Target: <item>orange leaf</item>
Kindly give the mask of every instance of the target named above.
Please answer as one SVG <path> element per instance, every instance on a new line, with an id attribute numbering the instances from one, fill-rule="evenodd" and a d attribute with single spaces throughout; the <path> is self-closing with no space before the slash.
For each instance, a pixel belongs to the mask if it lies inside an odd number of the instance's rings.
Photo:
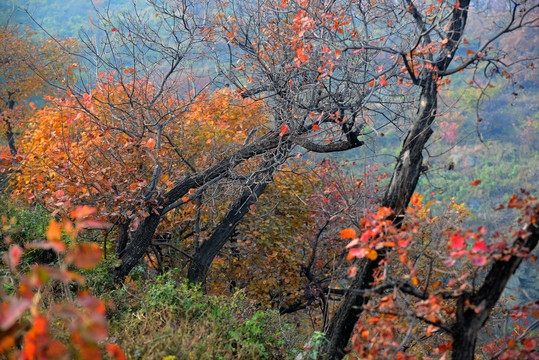
<path id="1" fill-rule="evenodd" d="M 313 124 L 312 129 L 315 130 L 315 131 L 320 129 L 318 125 L 317 124 Z"/>
<path id="2" fill-rule="evenodd" d="M 369 249 L 368 253 L 365 256 L 371 260 L 376 260 L 378 255 L 376 251 L 372 249 Z"/>
<path id="3" fill-rule="evenodd" d="M 145 145 L 148 149 L 153 150 L 155 147 L 156 143 L 154 139 L 151 138 L 147 140 Z"/>
<path id="4" fill-rule="evenodd" d="M 121 348 L 114 344 L 108 344 L 107 343 L 106 348 L 108 352 L 114 360 L 125 360 L 126 358 Z"/>
<path id="5" fill-rule="evenodd" d="M 418 208 L 421 204 L 423 197 L 421 194 L 414 193 L 412 196 L 410 201 L 412 205 L 416 208 Z"/>
<path id="6" fill-rule="evenodd" d="M 475 186 L 479 185 L 481 182 L 481 180 L 476 180 L 471 182 L 470 181 L 470 185 Z"/>
<path id="7" fill-rule="evenodd" d="M 51 242 L 60 242 L 61 240 L 61 229 L 59 224 L 53 219 L 51 219 L 46 234 L 47 239 Z"/>
<path id="8" fill-rule="evenodd" d="M 67 263 L 73 264 L 78 267 L 83 269 L 87 269 L 91 268 L 95 266 L 101 261 L 102 257 L 102 251 L 98 244 L 94 243 L 81 243 L 72 249 L 68 252 L 65 259 Z"/>
<path id="9" fill-rule="evenodd" d="M 356 235 L 356 231 L 352 228 L 347 228 L 340 231 L 339 232 L 340 237 L 344 239 L 352 239 L 357 237 Z"/>
<path id="10" fill-rule="evenodd" d="M 40 335 L 42 336 L 48 333 L 48 323 L 47 319 L 43 316 L 37 316 L 34 320 L 33 326 L 35 331 L 36 335 Z"/>
<path id="11" fill-rule="evenodd" d="M 385 78 L 382 78 L 380 81 L 380 85 L 386 87 L 384 86 L 388 86 L 388 83 Z"/>
<path id="12" fill-rule="evenodd" d="M 90 206 L 85 205 L 83 206 L 78 206 L 75 210 L 70 213 L 71 217 L 77 219 L 81 219 L 91 215 L 97 211 L 94 207 L 90 207 Z"/>
<path id="13" fill-rule="evenodd" d="M 286 132 L 288 132 L 289 129 L 287 125 L 285 124 L 283 124 L 281 128 L 281 131 L 279 135 L 280 136 L 282 137 Z"/>

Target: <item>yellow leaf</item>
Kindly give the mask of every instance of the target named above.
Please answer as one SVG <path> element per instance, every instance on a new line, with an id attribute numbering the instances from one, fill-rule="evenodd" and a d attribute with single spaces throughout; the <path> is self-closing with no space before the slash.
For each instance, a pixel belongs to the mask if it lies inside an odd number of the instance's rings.
<path id="1" fill-rule="evenodd" d="M 375 250 L 371 249 L 370 248 L 368 252 L 365 256 L 371 260 L 376 260 L 377 258 L 377 252 Z"/>

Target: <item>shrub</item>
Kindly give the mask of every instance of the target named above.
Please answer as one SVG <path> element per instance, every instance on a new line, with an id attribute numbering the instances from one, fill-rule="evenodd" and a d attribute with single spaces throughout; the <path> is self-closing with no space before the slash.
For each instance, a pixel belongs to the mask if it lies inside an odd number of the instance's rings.
<path id="1" fill-rule="evenodd" d="M 193 359 L 281 359 L 286 357 L 283 345 L 283 333 L 279 326 L 278 312 L 272 311 L 260 311 L 252 301 L 246 299 L 241 292 L 228 299 L 204 294 L 199 288 L 190 288 L 185 281 L 175 282 L 171 274 L 161 277 L 152 283 L 139 283 L 139 294 L 145 294 L 133 309 L 112 320 L 112 336 L 116 337 L 118 343 L 132 359 L 168 359 L 172 360 Z M 123 287 L 125 292 L 134 292 Z"/>

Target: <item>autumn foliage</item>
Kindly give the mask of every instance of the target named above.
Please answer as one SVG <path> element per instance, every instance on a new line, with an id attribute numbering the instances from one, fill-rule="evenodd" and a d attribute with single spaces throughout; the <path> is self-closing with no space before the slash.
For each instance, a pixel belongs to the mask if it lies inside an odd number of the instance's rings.
<path id="1" fill-rule="evenodd" d="M 19 220 L 6 214 L 2 219 L 3 277 L 0 290 L 0 355 L 10 359 L 83 359 L 157 357 L 169 360 L 211 357 L 320 359 L 472 359 L 478 355 L 494 359 L 537 358 L 539 302 L 532 298 L 517 304 L 501 294 L 523 261 L 536 261 L 539 206 L 534 194 L 522 190 L 494 210 L 519 212 L 514 229 L 500 229 L 481 223 L 469 230 L 464 223 L 479 208 L 449 199 L 436 187 L 440 167 L 452 172 L 458 164 L 436 165 L 437 158 L 460 143 L 465 133 L 460 124 L 469 110 L 446 104 L 445 90 L 460 80 L 477 87 L 476 120 L 470 127 L 484 145 L 493 146 L 481 137 L 479 110 L 495 75 L 517 87 L 506 53 L 496 46 L 505 35 L 536 26 L 538 5 L 530 1 L 490 2 L 453 1 L 268 1 L 186 2 L 149 0 L 147 5 L 119 15 L 105 9 L 90 21 L 90 29 L 76 41 L 44 38 L 19 26 L 0 27 L 0 165 L 2 198 L 24 218 L 26 209 L 45 212 L 48 226 L 26 219 L 38 238 L 10 237 Z M 480 197 L 490 179 L 476 171 L 458 180 Z M 502 15 L 478 36 L 468 36 L 469 18 L 487 21 L 498 6 Z M 418 193 L 422 179 L 427 179 L 431 199 Z M 527 117 L 526 133 L 533 134 L 534 119 Z M 352 151 L 333 160 L 325 154 Z M 464 91 L 462 102 L 472 102 Z"/>
<path id="2" fill-rule="evenodd" d="M 366 216 L 361 222 L 361 231 L 358 235 L 351 227 L 340 232 L 342 238 L 352 239 L 348 244 L 350 259 L 367 257 L 374 261 L 380 251 L 389 253 L 376 272 L 370 300 L 365 306 L 366 311 L 360 319 L 352 342 L 355 355 L 359 358 L 383 358 L 416 359 L 427 353 L 441 354 L 444 358 L 458 337 L 454 332 L 462 318 L 462 312 L 470 310 L 476 314 L 493 311 L 489 306 L 496 304 L 479 295 L 492 288 L 481 284 L 489 282 L 488 272 L 494 271 L 496 265 L 489 270 L 490 263 L 502 264 L 522 258 L 536 259 L 529 252 L 537 244 L 537 229 L 529 231 L 516 229 L 503 233 L 491 233 L 484 227 L 479 227 L 476 231 L 460 229 L 457 225 L 468 215 L 468 211 L 461 205 L 450 203 L 445 214 L 441 216 L 431 216 L 430 209 L 435 201 L 424 204 L 421 196 L 415 194 L 407 210 L 405 223 L 398 228 L 393 225 L 390 209 L 383 208 Z M 536 199 L 527 193 L 512 196 L 507 207 L 521 209 L 522 213 L 519 223 L 528 226 L 536 226 L 539 209 Z M 527 334 L 517 338 L 507 339 L 512 344 L 500 351 L 499 355 L 505 358 L 533 358 L 537 335 Z M 533 302 L 513 309 L 512 315 L 532 312 L 538 315 L 539 303 Z M 482 341 L 484 347 L 489 350 L 492 346 L 486 336 Z M 491 319 L 489 326 L 495 326 L 498 320 Z M 529 242 L 525 246 L 523 240 L 530 238 Z M 353 266 L 350 273 L 354 276 L 355 271 Z"/>
<path id="3" fill-rule="evenodd" d="M 70 213 L 75 222 L 66 219 L 59 224 L 52 218 L 46 233 L 47 241 L 27 243 L 26 249 L 51 249 L 58 257 L 59 266 L 33 264 L 26 273 L 19 273 L 18 267 L 25 250 L 17 244 L 11 244 L 11 240 L 8 236 L 5 240 L 9 248 L 3 259 L 9 266 L 12 281 L 16 290 L 10 295 L 3 293 L 0 311 L 0 331 L 2 338 L 0 345 L 0 354 L 11 359 L 68 359 L 76 356 L 85 359 L 101 359 L 107 350 L 114 359 L 125 359 L 121 350 L 115 344 L 108 344 L 105 351 L 101 345 L 107 340 L 108 328 L 105 312 L 106 307 L 104 302 L 85 291 L 81 291 L 73 298 L 71 284 L 84 285 L 84 277 L 72 269 L 91 269 L 102 260 L 102 251 L 97 244 L 88 242 L 77 243 L 78 232 L 104 225 L 88 216 L 95 214 L 95 208 L 81 207 Z M 62 288 L 59 298 L 64 298 L 64 302 L 56 300 L 45 308 L 42 300 L 43 292 L 54 283 L 60 284 Z M 51 331 L 52 325 L 64 328 L 69 334 L 69 342 L 61 341 Z M 4 217 L 3 230 L 9 232 L 10 223 Z M 62 238 L 69 239 L 69 246 Z"/>
<path id="4" fill-rule="evenodd" d="M 99 214 L 112 221 L 129 220 L 134 228 L 146 215 L 143 205 L 152 193 L 165 193 L 173 184 L 173 180 L 190 174 L 195 168 L 212 165 L 217 159 L 211 154 L 227 154 L 245 139 L 250 129 L 262 124 L 264 120 L 262 104 L 250 104 L 227 89 L 219 90 L 211 94 L 203 94 L 189 103 L 182 103 L 166 96 L 150 114 L 146 114 L 143 107 L 133 107 L 126 96 L 129 92 L 133 99 L 145 99 L 153 89 L 152 85 L 145 80 L 122 85 L 114 82 L 113 75 L 102 74 L 102 83 L 90 94 L 85 94 L 83 98 L 78 98 L 68 93 L 63 97 L 54 98 L 45 108 L 37 112 L 32 120 L 33 128 L 22 141 L 20 171 L 13 181 L 14 193 L 34 202 L 43 204 L 53 211 L 65 211 L 79 204 L 89 204 L 97 208 Z M 159 169 L 159 176 L 152 182 L 156 165 Z M 154 122 L 148 125 L 148 115 Z M 170 107 L 178 110 L 170 113 Z"/>

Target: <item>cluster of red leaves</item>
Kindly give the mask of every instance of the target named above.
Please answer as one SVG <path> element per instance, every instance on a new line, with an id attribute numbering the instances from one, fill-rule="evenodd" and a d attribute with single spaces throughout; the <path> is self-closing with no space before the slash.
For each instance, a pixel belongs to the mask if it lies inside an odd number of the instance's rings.
<path id="1" fill-rule="evenodd" d="M 511 320 L 511 324 L 514 328 L 511 334 L 492 341 L 481 347 L 481 351 L 489 356 L 489 358 L 497 358 L 502 360 L 519 359 L 537 359 L 538 357 L 536 352 L 538 347 L 539 335 L 529 332 L 539 320 L 539 300 L 522 306 L 517 306 L 511 309 L 512 313 L 508 314 Z M 537 319 L 531 322 L 532 318 Z"/>
<path id="2" fill-rule="evenodd" d="M 65 219 L 60 225 L 53 218 L 46 233 L 47 241 L 27 244 L 27 248 L 51 249 L 58 255 L 59 266 L 32 265 L 26 274 L 19 274 L 17 268 L 25 251 L 17 244 L 11 244 L 9 237 L 5 240 L 10 247 L 3 259 L 11 270 L 13 283 L 17 284 L 17 291 L 12 295 L 2 294 L 0 309 L 0 354 L 8 358 L 28 360 L 39 359 L 69 359 L 75 357 L 83 359 L 102 359 L 104 354 L 99 344 L 106 341 L 108 332 L 104 302 L 86 292 L 79 293 L 76 299 L 53 304 L 46 310 L 40 310 L 41 293 L 49 281 L 56 281 L 63 284 L 68 298 L 70 298 L 69 285 L 72 281 L 82 285 L 85 279 L 76 272 L 68 270 L 68 266 L 74 266 L 81 269 L 93 268 L 102 259 L 102 251 L 96 243 L 75 243 L 76 235 L 83 229 L 101 227 L 107 224 L 87 218 L 96 211 L 88 207 L 80 207 L 71 213 L 76 223 Z M 53 319 L 59 319 L 70 335 L 70 344 L 66 344 L 54 338 L 50 330 Z M 114 344 L 106 344 L 107 352 L 116 360 L 125 359 L 122 351 Z M 62 233 L 71 238 L 74 244 L 68 249 L 62 238 Z"/>
<path id="3" fill-rule="evenodd" d="M 461 297 L 464 292 L 474 291 L 481 272 L 485 272 L 488 261 L 507 261 L 513 256 L 529 257 L 528 249 L 524 249 L 513 239 L 525 239 L 529 234 L 520 229 L 509 231 L 503 235 L 495 233 L 487 240 L 488 230 L 480 226 L 477 231 L 459 229 L 454 222 L 448 221 L 445 226 L 439 226 L 439 217 L 430 215 L 429 208 L 433 203 L 423 204 L 421 196 L 416 194 L 411 198 L 411 205 L 407 210 L 404 223 L 396 227 L 391 209 L 381 208 L 368 214 L 360 222 L 360 233 L 350 227 L 341 231 L 340 236 L 344 239 L 352 239 L 346 248 L 350 249 L 348 259 L 365 258 L 375 261 L 382 254 L 383 258 L 375 275 L 373 286 L 381 288 L 388 284 L 393 284 L 382 292 L 373 291 L 357 327 L 356 335 L 353 339 L 353 349 L 358 358 L 382 358 L 395 357 L 401 359 L 416 358 L 416 353 L 407 354 L 401 350 L 405 344 L 414 342 L 409 340 L 422 334 L 422 357 L 428 352 L 441 355 L 443 359 L 451 348 L 451 339 L 443 330 L 448 329 L 455 318 L 455 306 L 453 300 Z M 526 334 L 515 333 L 500 353 L 504 359 L 535 356 L 536 339 Z M 514 195 L 506 207 L 522 209 L 519 225 L 534 224 L 537 220 L 537 210 L 534 197 L 524 191 L 522 196 Z M 534 317 L 538 317 L 537 304 L 531 304 L 533 311 L 529 309 Z M 349 276 L 354 276 L 358 270 L 353 265 L 349 271 Z M 462 206 L 452 204 L 450 208 L 462 212 Z M 434 226 L 440 227 L 436 232 L 441 238 L 435 239 Z M 522 332 L 529 327 L 522 323 Z M 476 312 L 483 310 L 475 307 Z M 401 291 L 404 286 L 407 290 Z"/>

